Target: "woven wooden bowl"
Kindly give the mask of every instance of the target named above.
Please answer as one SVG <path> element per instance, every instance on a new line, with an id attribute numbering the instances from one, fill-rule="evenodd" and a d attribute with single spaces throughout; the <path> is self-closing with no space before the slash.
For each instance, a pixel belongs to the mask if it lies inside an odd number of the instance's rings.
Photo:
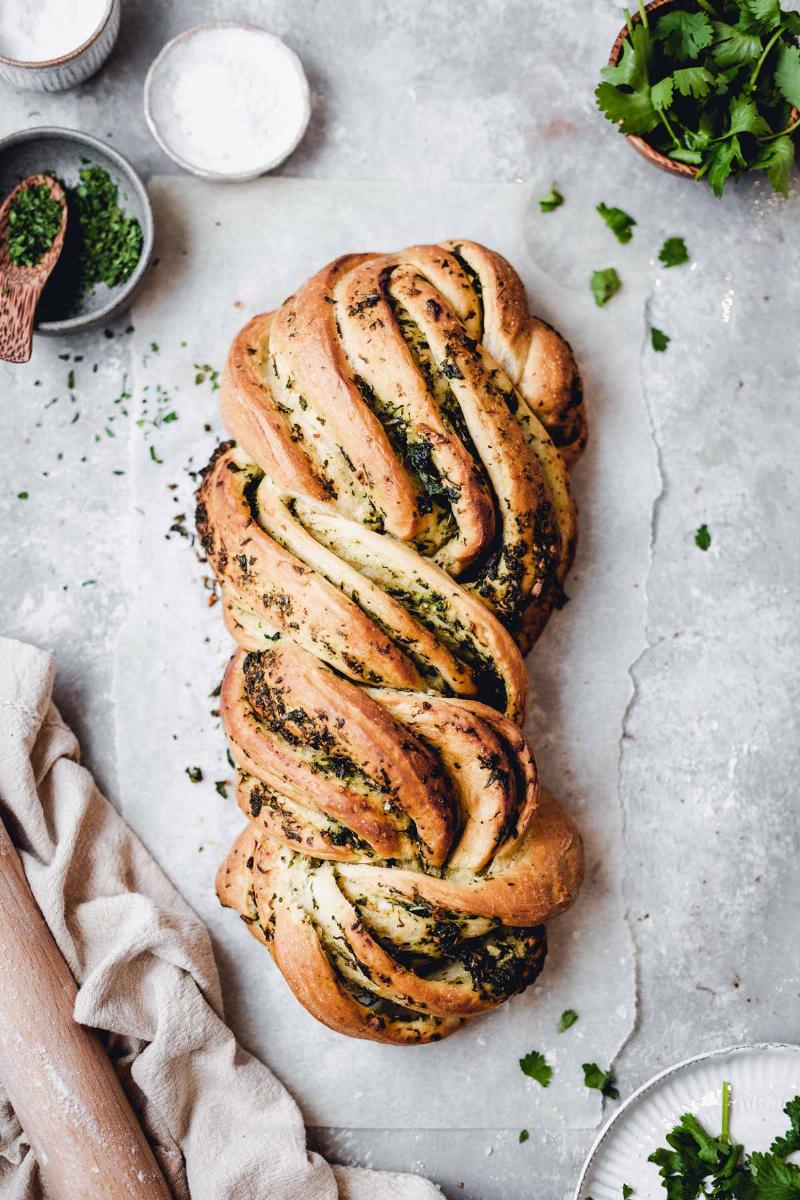
<path id="1" fill-rule="evenodd" d="M 695 179 L 698 173 L 698 167 L 694 165 L 678 162 L 661 153 L 640 136 L 634 135 L 626 135 L 628 143 L 646 160 L 657 167 L 670 173 Z M 623 44 L 628 34 L 627 24 L 620 31 L 613 45 L 609 59 L 609 65 L 617 66 L 621 57 Z M 648 15 L 667 8 L 674 7 L 680 2 L 685 4 L 685 0 L 652 0 L 645 7 Z M 637 10 L 632 16 L 632 24 L 641 23 L 641 15 Z M 794 107 L 791 117 L 792 123 L 798 119 L 798 110 Z"/>

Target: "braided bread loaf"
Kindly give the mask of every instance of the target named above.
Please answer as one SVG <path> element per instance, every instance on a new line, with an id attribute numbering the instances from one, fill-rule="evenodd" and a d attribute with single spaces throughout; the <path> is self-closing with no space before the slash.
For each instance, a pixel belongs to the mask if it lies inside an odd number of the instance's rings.
<path id="1" fill-rule="evenodd" d="M 397 1043 L 435 1040 L 530 984 L 541 970 L 546 948 L 543 923 L 572 904 L 582 877 L 581 838 L 557 802 L 540 790 L 532 750 L 520 731 L 526 700 L 525 654 L 560 598 L 574 550 L 577 523 L 565 464 L 577 457 L 587 436 L 579 377 L 569 347 L 552 329 L 529 315 L 522 282 L 504 258 L 472 242 L 412 247 L 396 255 L 349 255 L 330 263 L 273 313 L 253 318 L 233 342 L 221 388 L 222 416 L 234 441 L 217 449 L 198 492 L 197 524 L 203 547 L 221 584 L 225 622 L 238 647 L 224 677 L 220 710 L 237 769 L 237 798 L 250 821 L 218 874 L 218 894 L 268 947 L 295 994 L 317 1019 L 350 1035 Z"/>

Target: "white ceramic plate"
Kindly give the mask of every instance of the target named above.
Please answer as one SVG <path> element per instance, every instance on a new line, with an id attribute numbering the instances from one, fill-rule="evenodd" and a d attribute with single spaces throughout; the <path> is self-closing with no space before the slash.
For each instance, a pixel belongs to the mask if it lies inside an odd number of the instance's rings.
<path id="1" fill-rule="evenodd" d="M 665 1136 L 685 1112 L 693 1112 L 712 1135 L 720 1132 L 722 1090 L 723 1080 L 731 1083 L 731 1135 L 749 1150 L 767 1150 L 773 1138 L 789 1129 L 789 1122 L 782 1110 L 787 1101 L 800 1093 L 800 1045 L 765 1043 L 726 1048 L 678 1063 L 662 1072 L 633 1094 L 614 1114 L 597 1138 L 583 1169 L 575 1193 L 575 1200 L 621 1200 L 623 1183 L 633 1187 L 636 1200 L 666 1200 L 657 1166 L 647 1161 L 649 1154 L 665 1143 Z"/>

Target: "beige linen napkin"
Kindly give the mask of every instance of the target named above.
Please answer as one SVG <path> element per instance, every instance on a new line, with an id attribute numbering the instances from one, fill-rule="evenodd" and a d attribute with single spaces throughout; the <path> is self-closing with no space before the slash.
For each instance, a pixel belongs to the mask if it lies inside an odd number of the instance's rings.
<path id="1" fill-rule="evenodd" d="M 75 1010 L 77 1021 L 109 1032 L 112 1054 L 176 1197 L 182 1200 L 397 1200 L 443 1200 L 437 1188 L 418 1177 L 331 1166 L 318 1155 L 307 1151 L 301 1113 L 285 1089 L 261 1063 L 244 1051 L 224 1023 L 221 990 L 208 933 L 80 765 L 78 743 L 51 701 L 55 667 L 49 654 L 11 639 L 0 638 L 0 812 L 19 850 L 35 898 L 79 986 Z M 35 1162 L 8 1102 L 0 1095 L 0 1195 L 6 1200 L 36 1200 L 44 1195 Z M 168 800 L 154 795 L 154 805 Z"/>

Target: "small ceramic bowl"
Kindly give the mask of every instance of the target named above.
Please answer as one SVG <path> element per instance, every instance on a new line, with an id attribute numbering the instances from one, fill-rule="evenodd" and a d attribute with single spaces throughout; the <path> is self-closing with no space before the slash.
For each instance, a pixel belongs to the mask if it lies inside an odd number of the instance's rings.
<path id="1" fill-rule="evenodd" d="M 699 167 L 675 161 L 657 150 L 642 137 L 634 135 L 627 135 L 627 141 L 647 161 L 661 169 L 670 173 L 694 179 L 698 176 Z M 609 66 L 617 66 L 621 57 L 623 45 L 628 35 L 627 25 L 622 27 L 614 43 L 609 59 Z M 680 0 L 653 0 L 644 6 L 648 15 L 674 6 Z M 641 23 L 641 14 L 637 11 L 632 14 L 632 24 Z M 797 109 L 792 109 L 792 119 L 797 121 L 798 113 Z"/>
<path id="2" fill-rule="evenodd" d="M 145 275 L 153 251 L 153 222 L 151 206 L 143 183 L 131 165 L 118 152 L 92 136 L 71 130 L 54 127 L 42 127 L 18 132 L 0 140 L 0 199 L 8 194 L 21 179 L 43 171 L 51 172 L 69 186 L 76 184 L 80 168 L 89 163 L 104 168 L 118 187 L 120 203 L 125 212 L 138 219 L 143 235 L 142 251 L 138 264 L 127 281 L 113 288 L 101 283 L 82 300 L 77 311 L 65 317 L 53 311 L 36 325 L 35 332 L 53 336 L 80 332 L 108 322 L 111 318 L 128 308 Z M 47 312 L 48 292 L 46 287 L 38 312 Z M 49 285 L 57 286 L 58 264 Z"/>
<path id="3" fill-rule="evenodd" d="M 310 92 L 307 78 L 301 62 L 293 50 L 275 35 L 260 27 L 236 21 L 217 21 L 198 26 L 181 33 L 166 44 L 151 65 L 145 79 L 143 99 L 145 119 L 152 135 L 163 152 L 182 168 L 200 177 L 212 180 L 237 182 L 251 180 L 273 169 L 286 159 L 296 149 L 304 135 L 310 118 Z M 278 150 L 268 161 L 254 164 L 245 170 L 225 172 L 210 169 L 187 158 L 185 149 L 170 142 L 165 133 L 160 115 L 171 99 L 165 85 L 165 67 L 169 67 L 169 60 L 186 45 L 189 40 L 217 30 L 242 30 L 262 40 L 266 53 L 278 56 L 285 70 L 289 85 L 294 90 L 297 107 L 296 120 L 286 129 L 284 138 Z"/>
<path id="4" fill-rule="evenodd" d="M 8 57 L 0 53 L 0 76 L 17 88 L 36 91 L 61 91 L 77 86 L 99 70 L 110 54 L 116 41 L 120 23 L 121 0 L 107 0 L 102 18 L 97 28 L 88 39 L 71 51 L 59 57 L 47 60 L 27 62 Z"/>

